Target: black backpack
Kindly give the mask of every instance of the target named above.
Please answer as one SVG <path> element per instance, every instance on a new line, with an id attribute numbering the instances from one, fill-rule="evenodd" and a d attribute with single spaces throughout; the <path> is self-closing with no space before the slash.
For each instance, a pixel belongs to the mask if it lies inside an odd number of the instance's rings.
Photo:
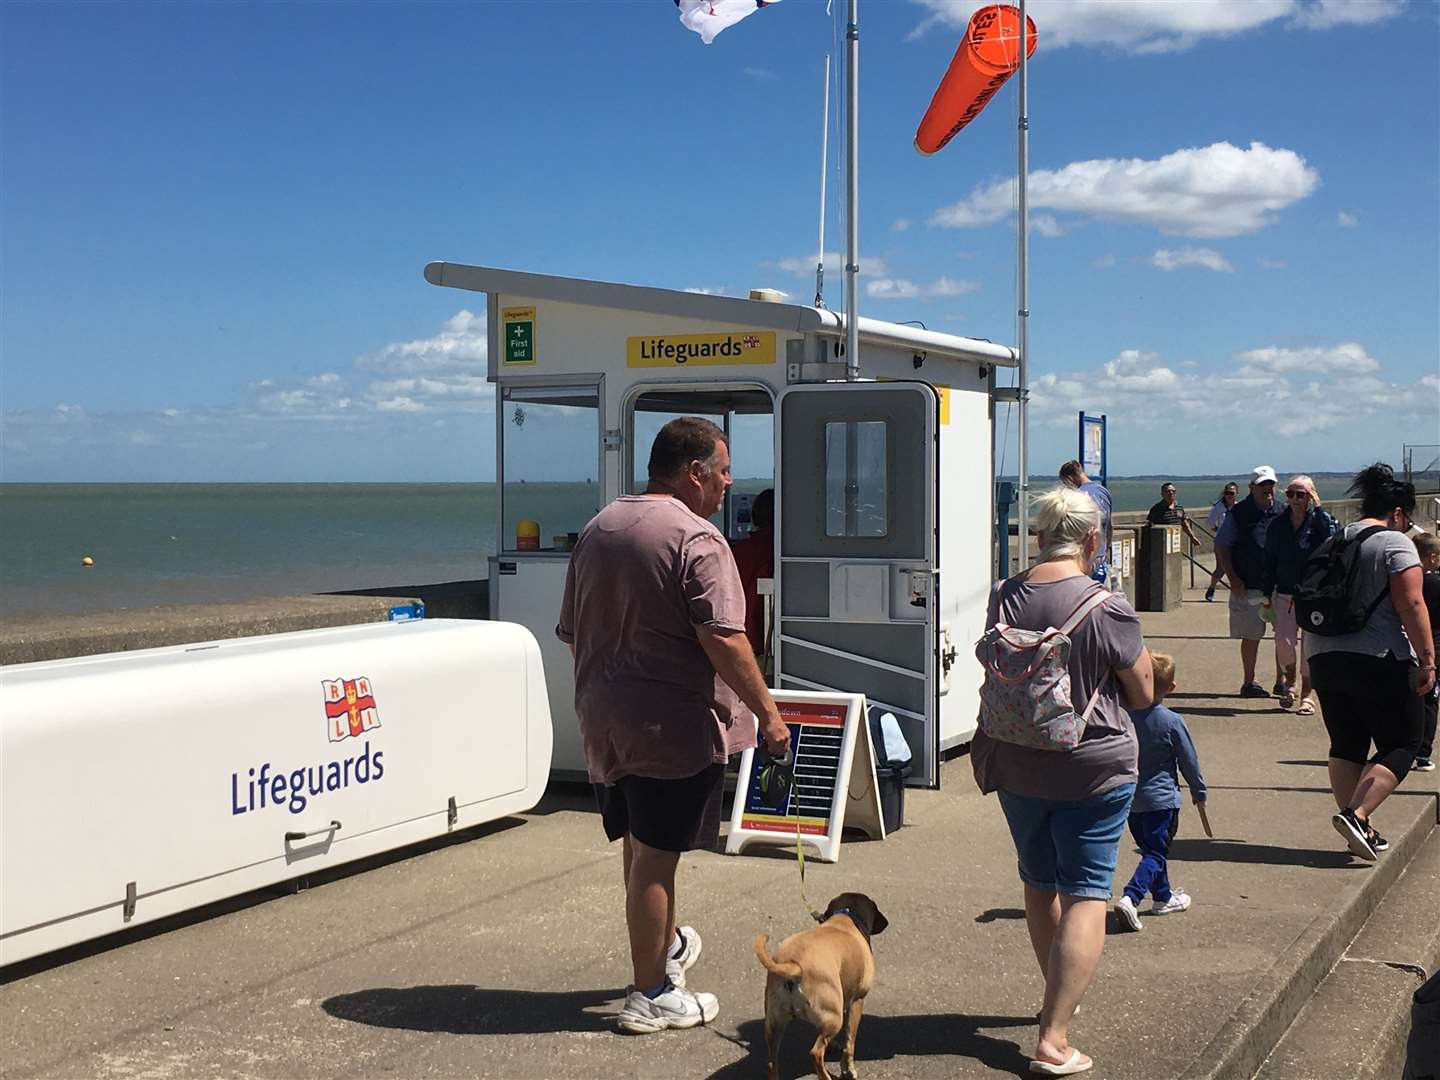
<path id="1" fill-rule="evenodd" d="M 1348 540 L 1342 530 L 1319 546 L 1307 561 L 1294 596 L 1299 628 L 1305 632 L 1327 637 L 1351 634 L 1361 630 L 1390 589 L 1388 580 L 1378 596 L 1369 602 L 1357 595 L 1356 585 L 1361 547 L 1366 539 L 1384 530 L 1385 526 L 1370 526 Z"/>

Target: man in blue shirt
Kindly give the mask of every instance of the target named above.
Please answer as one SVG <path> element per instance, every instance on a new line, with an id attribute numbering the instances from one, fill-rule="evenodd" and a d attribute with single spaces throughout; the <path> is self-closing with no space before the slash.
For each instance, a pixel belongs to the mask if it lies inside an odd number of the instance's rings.
<path id="1" fill-rule="evenodd" d="M 1087 476 L 1080 462 L 1072 459 L 1064 464 L 1059 471 L 1059 477 L 1063 482 L 1084 492 L 1095 502 L 1101 513 L 1102 523 L 1102 542 L 1091 576 L 1097 582 L 1105 585 L 1107 577 L 1107 557 L 1110 550 L 1112 531 L 1111 523 L 1112 511 L 1112 496 L 1105 487 Z"/>
<path id="2" fill-rule="evenodd" d="M 1229 620 L 1230 638 L 1240 640 L 1243 675 L 1240 697 L 1267 698 L 1271 696 L 1255 679 L 1259 645 L 1266 632 L 1261 607 L 1267 603 L 1272 584 L 1267 578 L 1264 548 L 1269 526 L 1284 510 L 1275 503 L 1276 474 L 1271 466 L 1261 465 L 1252 470 L 1249 483 L 1249 495 L 1232 507 L 1215 538 L 1215 550 L 1217 561 L 1230 582 Z M 1283 667 L 1277 652 L 1276 663 L 1276 694 L 1284 690 Z"/>

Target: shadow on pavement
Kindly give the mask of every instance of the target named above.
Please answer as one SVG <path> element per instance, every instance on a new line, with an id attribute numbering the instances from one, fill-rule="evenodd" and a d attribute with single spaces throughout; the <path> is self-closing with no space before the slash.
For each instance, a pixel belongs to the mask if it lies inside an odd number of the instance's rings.
<path id="1" fill-rule="evenodd" d="M 975 918 L 974 922 L 982 924 L 1000 920 L 1025 920 L 1025 914 L 1023 909 L 1013 908 L 991 908 L 982 913 Z"/>
<path id="2" fill-rule="evenodd" d="M 1286 759 L 1284 760 L 1277 760 L 1276 764 L 1288 766 L 1299 766 L 1326 767 L 1329 763 L 1325 760 L 1301 759 Z"/>
<path id="3" fill-rule="evenodd" d="M 549 1034 L 567 1031 L 583 1032 L 613 1030 L 613 1008 L 601 1013 L 586 1010 L 616 1002 L 625 995 L 622 989 L 599 989 L 559 992 L 488 989 L 470 985 L 424 985 L 405 988 L 374 988 L 331 997 L 321 1004 L 324 1011 L 335 1018 L 377 1027 L 471 1035 Z"/>
<path id="4" fill-rule="evenodd" d="M 1177 839 L 1171 843 L 1170 859 L 1189 862 L 1207 862 L 1216 861 L 1332 869 L 1360 869 L 1365 867 L 1347 851 L 1336 851 L 1288 848 L 1229 839 Z"/>
<path id="5" fill-rule="evenodd" d="M 902 1055 L 935 1056 L 946 1055 L 973 1059 L 993 1068 L 1027 1076 L 1029 1058 L 1016 1042 L 983 1034 L 984 1029 L 997 1028 L 1035 1027 L 1035 1017 L 947 1014 L 885 1016 L 864 1013 L 855 1043 L 857 1062 L 889 1060 Z M 764 1075 L 766 1054 L 762 1019 L 746 1020 L 738 1026 L 739 1040 L 732 1040 L 749 1048 L 748 1056 L 711 1073 L 706 1080 L 747 1080 Z M 812 1076 L 809 1054 L 815 1030 L 803 1022 L 792 1022 L 781 1045 L 779 1065 L 782 1077 Z M 844 1032 L 832 1043 L 826 1060 L 838 1063 Z"/>
<path id="6" fill-rule="evenodd" d="M 1199 715 L 1204 716 L 1227 717 L 1234 717 L 1253 714 L 1258 711 L 1250 710 L 1239 710 L 1222 707 L 1211 707 L 1186 705 L 1180 711 L 1183 716 Z"/>

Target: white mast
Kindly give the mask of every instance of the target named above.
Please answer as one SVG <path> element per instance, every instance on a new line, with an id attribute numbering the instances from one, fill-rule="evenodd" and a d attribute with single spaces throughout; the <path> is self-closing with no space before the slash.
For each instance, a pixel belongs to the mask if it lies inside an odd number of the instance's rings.
<path id="1" fill-rule="evenodd" d="M 814 306 L 823 307 L 824 240 L 826 208 L 825 190 L 828 153 L 828 122 L 829 88 L 831 57 L 827 53 L 825 64 L 824 91 L 822 117 L 822 146 L 819 209 L 819 229 L 816 277 L 816 290 Z"/>
<path id="2" fill-rule="evenodd" d="M 859 378 L 858 311 L 856 288 L 858 269 L 858 52 L 858 31 L 857 0 L 848 0 L 847 49 L 848 76 L 847 97 L 847 175 L 848 187 L 847 210 L 847 252 L 845 296 L 846 318 L 846 352 L 847 378 L 852 381 Z"/>
<path id="3" fill-rule="evenodd" d="M 1019 101 L 1017 178 L 1018 196 L 1018 281 L 1017 285 L 1018 353 L 1017 377 L 1018 381 L 1018 567 L 1023 570 L 1029 567 L 1028 458 L 1028 317 L 1028 212 L 1027 189 L 1028 167 L 1028 89 L 1027 66 L 1028 27 L 1026 15 L 1026 0 L 1019 0 Z"/>

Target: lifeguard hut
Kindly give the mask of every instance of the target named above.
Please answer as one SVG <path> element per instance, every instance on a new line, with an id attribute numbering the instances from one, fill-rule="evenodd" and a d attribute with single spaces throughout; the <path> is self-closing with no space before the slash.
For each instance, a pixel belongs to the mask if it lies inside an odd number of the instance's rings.
<path id="1" fill-rule="evenodd" d="M 824 308 L 773 302 L 758 291 L 748 300 L 435 261 L 424 272 L 433 285 L 487 294 L 489 380 L 496 385 L 498 540 L 490 571 L 490 616 L 529 627 L 541 643 L 554 728 L 553 769 L 576 774 L 585 769 L 574 710 L 572 658 L 554 634 L 573 539 L 598 509 L 620 495 L 644 490 L 650 442 L 662 424 L 678 415 L 707 416 L 728 432 L 735 476 L 775 490 L 776 542 L 771 641 L 772 685 L 785 689 L 858 692 L 897 717 L 914 756 L 911 782 L 937 787 L 941 754 L 967 742 L 975 730 L 980 672 L 971 647 L 982 630 L 992 571 L 994 372 L 1018 362 L 1009 346 L 860 317 L 858 374 L 844 355 L 845 317 Z M 737 540 L 744 494 L 734 491 L 718 525 Z"/>

